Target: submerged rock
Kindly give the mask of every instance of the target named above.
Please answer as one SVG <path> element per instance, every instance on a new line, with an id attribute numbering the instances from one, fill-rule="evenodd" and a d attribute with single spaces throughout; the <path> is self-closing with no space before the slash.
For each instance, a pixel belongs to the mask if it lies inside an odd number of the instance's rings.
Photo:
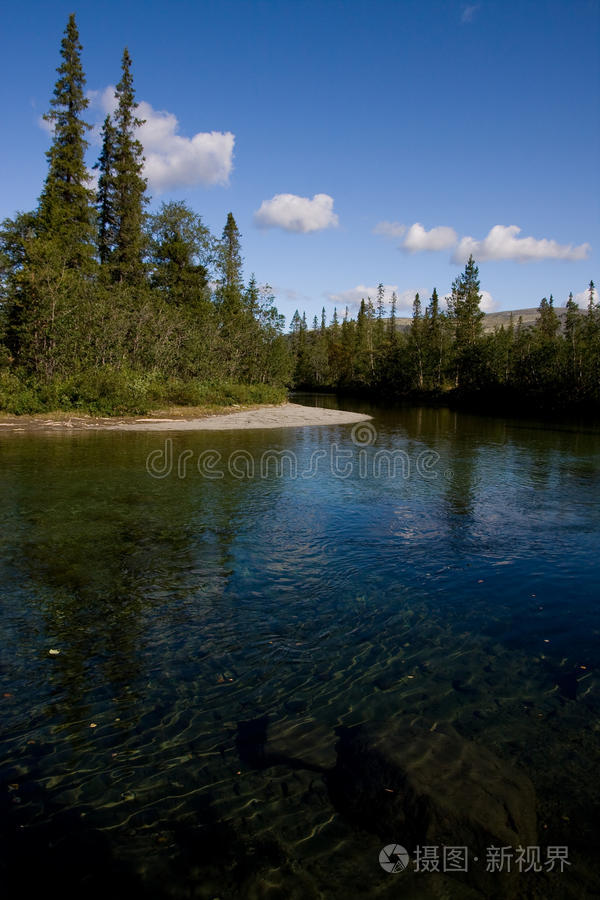
<path id="1" fill-rule="evenodd" d="M 478 859 L 470 865 L 467 880 L 481 884 L 492 877 L 504 881 L 503 877 L 485 873 L 486 848 L 492 846 L 531 846 L 537 843 L 535 796 L 533 785 L 526 775 L 516 770 L 480 745 L 464 739 L 453 730 L 440 726 L 434 730 L 387 724 L 379 727 L 364 726 L 338 729 L 337 762 L 326 778 L 333 805 L 355 824 L 379 835 L 383 841 L 400 843 L 413 852 L 416 845 L 467 846 L 471 860 Z M 506 896 L 512 895 L 505 881 Z"/>

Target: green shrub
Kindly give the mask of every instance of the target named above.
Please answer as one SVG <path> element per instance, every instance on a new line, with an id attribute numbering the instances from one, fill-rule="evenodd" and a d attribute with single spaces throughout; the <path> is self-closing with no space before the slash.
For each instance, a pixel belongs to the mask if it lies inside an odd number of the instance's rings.
<path id="1" fill-rule="evenodd" d="M 99 369 L 86 370 L 69 376 L 58 376 L 48 381 L 40 381 L 9 371 L 0 371 L 0 410 L 19 415 L 55 410 L 102 416 L 140 415 L 165 406 L 228 406 L 260 403 L 282 403 L 286 398 L 286 391 L 282 388 L 264 384 L 254 385 L 231 383 L 207 383 L 196 380 L 164 376 L 156 372 L 139 372 L 128 369 L 106 366 Z"/>

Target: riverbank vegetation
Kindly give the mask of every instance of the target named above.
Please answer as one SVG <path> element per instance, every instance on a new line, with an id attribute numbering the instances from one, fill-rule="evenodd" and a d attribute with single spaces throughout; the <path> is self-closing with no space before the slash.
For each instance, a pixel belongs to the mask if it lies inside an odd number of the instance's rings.
<path id="1" fill-rule="evenodd" d="M 49 409 L 70 409 L 101 414 L 137 413 L 170 404 L 282 402 L 291 376 L 291 358 L 283 332 L 284 320 L 277 310 L 269 287 L 243 281 L 240 233 L 231 212 L 219 237 L 212 236 L 199 215 L 182 202 L 169 201 L 149 215 L 142 146 L 137 137 L 138 119 L 130 54 L 123 51 L 121 77 L 115 90 L 115 112 L 104 120 L 95 191 L 85 161 L 90 125 L 84 120 L 88 105 L 77 25 L 71 14 L 62 41 L 58 76 L 46 120 L 52 131 L 47 174 L 36 209 L 3 221 L 0 231 L 0 407 L 8 412 L 29 413 Z"/>
<path id="2" fill-rule="evenodd" d="M 359 393 L 392 400 L 406 397 L 474 404 L 490 408 L 517 407 L 557 409 L 575 405 L 600 411 L 600 309 L 594 284 L 590 281 L 586 305 L 581 309 L 570 294 L 564 311 L 555 309 L 553 297 L 541 299 L 535 324 L 527 325 L 511 313 L 507 322 L 490 333 L 484 330 L 478 267 L 471 257 L 457 279 L 444 305 L 435 288 L 426 304 L 416 294 L 409 327 L 398 326 L 394 296 L 390 314 L 385 310 L 383 285 L 379 286 L 377 301 L 363 299 L 355 320 L 345 314 L 341 322 L 336 311 L 330 324 L 326 323 L 324 309 L 320 322 L 315 318 L 310 329 L 305 317 L 296 312 L 292 320 L 291 339 L 295 362 L 294 383 L 301 389 Z"/>

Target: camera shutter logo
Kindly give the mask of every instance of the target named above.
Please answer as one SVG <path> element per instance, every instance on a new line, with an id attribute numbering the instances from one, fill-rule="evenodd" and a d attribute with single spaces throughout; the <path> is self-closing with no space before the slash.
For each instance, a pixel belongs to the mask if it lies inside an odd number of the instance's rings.
<path id="1" fill-rule="evenodd" d="M 379 858 L 379 862 L 384 871 L 395 874 L 403 871 L 407 869 L 409 862 L 409 855 L 406 849 L 402 846 L 398 844 L 391 844 L 386 846 L 380 851 Z"/>

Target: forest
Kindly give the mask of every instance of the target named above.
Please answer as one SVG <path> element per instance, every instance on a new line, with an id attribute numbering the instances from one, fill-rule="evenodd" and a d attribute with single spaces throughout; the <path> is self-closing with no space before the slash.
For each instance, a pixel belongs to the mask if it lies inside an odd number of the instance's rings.
<path id="1" fill-rule="evenodd" d="M 139 127 L 130 53 L 125 48 L 115 96 L 116 110 L 104 120 L 94 189 L 85 161 L 90 125 L 84 120 L 88 101 L 76 20 L 71 14 L 62 40 L 57 80 L 46 118 L 52 132 L 47 174 L 36 209 L 4 220 L 0 228 L 0 409 L 19 415 L 60 408 L 102 414 L 139 413 L 169 405 L 231 404 L 238 402 L 280 402 L 289 388 L 361 393 L 393 400 L 404 397 L 497 405 L 503 403 L 554 408 L 576 405 L 597 410 L 600 406 L 600 304 L 592 281 L 586 306 L 581 309 L 570 294 L 565 309 L 556 310 L 552 296 L 541 299 L 536 324 L 524 324 L 518 317 L 491 332 L 484 330 L 478 266 L 471 257 L 445 298 L 434 289 L 426 303 L 416 294 L 410 327 L 399 327 L 395 296 L 386 304 L 382 284 L 375 299 L 363 298 L 356 317 L 315 318 L 309 328 L 305 314 L 294 313 L 288 334 L 270 287 L 244 281 L 240 234 L 233 213 L 228 214 L 221 236 L 213 236 L 198 214 L 182 201 L 168 201 L 149 214 L 143 148 L 136 134 Z"/>
<path id="2" fill-rule="evenodd" d="M 565 309 L 555 309 L 553 297 L 541 299 L 535 324 L 524 324 L 521 317 L 510 314 L 507 324 L 485 331 L 478 268 L 471 256 L 462 274 L 453 281 L 451 292 L 443 305 L 435 287 L 425 307 L 416 293 L 409 327 L 397 323 L 395 294 L 389 312 L 384 301 L 384 287 L 380 283 L 376 301 L 362 299 L 356 320 L 349 317 L 347 309 L 341 323 L 335 310 L 332 323 L 326 324 L 325 309 L 308 329 L 306 316 L 294 313 L 290 337 L 295 361 L 294 384 L 307 390 L 329 389 L 395 399 L 405 397 L 488 406 L 563 408 L 570 405 L 597 411 L 600 405 L 600 305 L 593 281 L 589 282 L 587 307 L 581 309 L 570 293 Z"/>

